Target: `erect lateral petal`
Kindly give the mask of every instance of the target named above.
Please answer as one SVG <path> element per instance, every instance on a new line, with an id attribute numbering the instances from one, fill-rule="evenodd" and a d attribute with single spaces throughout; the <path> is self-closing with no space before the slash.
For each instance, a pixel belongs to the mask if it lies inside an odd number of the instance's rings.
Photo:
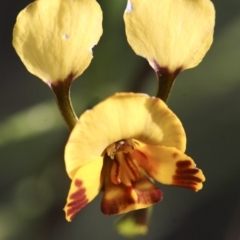
<path id="1" fill-rule="evenodd" d="M 13 32 L 13 45 L 16 51 L 29 72 L 35 75 L 48 84 L 58 80 L 64 80 L 71 74 L 75 80 L 88 66 L 92 58 L 92 49 L 97 43 L 102 33 L 102 12 L 98 3 L 94 0 L 76 0 L 72 1 L 68 0 L 37 0 L 29 5 L 19 13 Z"/>
<path id="2" fill-rule="evenodd" d="M 196 0 L 192 1 L 188 0 L 129 0 L 124 16 L 127 39 L 130 45 L 137 54 L 147 59 L 152 67 L 156 70 L 156 64 L 161 68 L 166 68 L 173 73 L 178 69 L 182 69 L 182 70 L 194 67 L 199 64 L 211 45 L 213 40 L 213 35 L 215 16 L 215 11 L 212 3 L 208 0 Z"/>

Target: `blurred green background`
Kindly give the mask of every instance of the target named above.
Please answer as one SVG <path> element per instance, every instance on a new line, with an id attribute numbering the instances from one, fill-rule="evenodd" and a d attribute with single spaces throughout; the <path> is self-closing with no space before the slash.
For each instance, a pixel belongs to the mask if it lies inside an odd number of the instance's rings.
<path id="1" fill-rule="evenodd" d="M 63 157 L 64 146 L 69 136 L 69 132 L 58 112 L 52 93 L 45 84 L 27 71 L 16 54 L 11 44 L 13 27 L 17 15 L 31 0 L 0 0 L 0 77 L 1 81 L 0 96 L 0 240 L 94 240 L 124 239 L 113 230 L 112 224 L 119 217 L 106 217 L 100 211 L 101 196 L 99 196 L 76 216 L 72 223 L 66 222 L 63 210 L 70 182 L 65 172 Z M 158 240 L 240 240 L 240 93 L 240 0 L 214 0 L 217 14 L 214 43 L 207 55 L 199 66 L 180 74 L 175 84 L 168 103 L 181 120 L 185 128 L 188 139 L 187 154 L 193 157 L 198 165 L 204 172 L 207 180 L 202 191 L 196 193 L 183 189 L 159 185 L 164 193 L 164 199 L 154 207 L 149 235 L 138 239 Z M 113 93 L 121 91 L 131 91 L 142 92 L 155 95 L 157 82 L 154 74 L 146 60 L 136 56 L 127 43 L 125 35 L 122 17 L 126 4 L 126 0 L 98 0 L 104 12 L 104 33 L 99 43 L 94 49 L 94 58 L 89 68 L 73 83 L 72 90 L 73 105 L 79 115 L 86 109 Z"/>

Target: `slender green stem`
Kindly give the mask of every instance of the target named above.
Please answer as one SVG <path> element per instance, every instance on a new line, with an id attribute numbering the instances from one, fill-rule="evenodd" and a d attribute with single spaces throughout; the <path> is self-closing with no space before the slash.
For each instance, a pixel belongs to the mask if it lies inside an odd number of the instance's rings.
<path id="1" fill-rule="evenodd" d="M 75 125 L 77 123 L 78 119 L 75 113 L 71 103 L 70 94 L 70 88 L 73 77 L 71 74 L 68 77 L 62 81 L 54 81 L 56 82 L 50 84 L 50 87 L 53 91 L 55 95 L 56 100 L 60 111 L 66 123 L 70 130 L 71 131 Z"/>

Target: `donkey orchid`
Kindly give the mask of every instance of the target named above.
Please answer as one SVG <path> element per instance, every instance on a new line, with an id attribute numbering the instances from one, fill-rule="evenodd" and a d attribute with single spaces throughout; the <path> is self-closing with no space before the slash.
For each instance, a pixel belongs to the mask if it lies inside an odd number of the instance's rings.
<path id="1" fill-rule="evenodd" d="M 126 93 L 120 93 L 112 96 L 95 106 L 92 110 L 88 110 L 80 116 L 79 120 L 71 134 L 65 149 L 65 161 L 67 173 L 72 180 L 65 208 L 66 218 L 70 222 L 78 211 L 79 211 L 95 198 L 98 193 L 103 190 L 103 197 L 101 205 L 101 209 L 104 214 L 109 215 L 124 213 L 134 210 L 148 207 L 161 200 L 163 196 L 162 191 L 153 183 L 152 179 L 164 184 L 178 186 L 188 188 L 198 192 L 202 187 L 202 183 L 205 179 L 201 170 L 197 168 L 193 160 L 184 153 L 186 146 L 186 139 L 184 130 L 180 121 L 161 99 L 142 94 Z"/>

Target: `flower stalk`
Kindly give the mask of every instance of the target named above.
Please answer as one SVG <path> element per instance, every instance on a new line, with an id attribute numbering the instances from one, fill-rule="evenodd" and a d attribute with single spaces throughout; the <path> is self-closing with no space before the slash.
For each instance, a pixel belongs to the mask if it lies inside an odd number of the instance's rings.
<path id="1" fill-rule="evenodd" d="M 156 96 L 157 97 L 164 101 L 165 102 L 166 102 L 170 94 L 172 86 L 173 86 L 174 78 L 170 78 L 172 77 L 168 75 L 162 75 L 158 76 L 157 74 L 158 80 L 158 90 Z"/>
<path id="2" fill-rule="evenodd" d="M 158 81 L 158 90 L 156 96 L 165 102 L 166 102 L 170 94 L 174 81 L 176 78 L 176 77 L 181 70 L 180 68 L 178 69 L 173 73 L 172 73 L 167 69 L 169 68 L 161 68 L 157 66 L 157 68 L 155 71 Z"/>
<path id="3" fill-rule="evenodd" d="M 74 110 L 72 106 L 70 95 L 70 88 L 73 77 L 73 75 L 71 74 L 63 81 L 56 81 L 52 83 L 49 83 L 49 87 L 51 88 L 54 93 L 57 104 L 60 111 L 70 131 L 73 129 L 78 120 L 78 119 Z"/>

